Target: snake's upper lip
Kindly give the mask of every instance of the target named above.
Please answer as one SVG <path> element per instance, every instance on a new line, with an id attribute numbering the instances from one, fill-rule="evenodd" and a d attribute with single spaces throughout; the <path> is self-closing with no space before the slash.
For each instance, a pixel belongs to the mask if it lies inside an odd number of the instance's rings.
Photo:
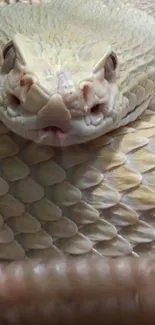
<path id="1" fill-rule="evenodd" d="M 36 124 L 35 130 L 38 131 L 56 133 L 56 132 L 67 133 L 69 129 L 69 123 L 64 124 L 63 126 L 62 123 L 52 123 L 51 121 L 47 120 L 43 120 L 37 119 Z"/>

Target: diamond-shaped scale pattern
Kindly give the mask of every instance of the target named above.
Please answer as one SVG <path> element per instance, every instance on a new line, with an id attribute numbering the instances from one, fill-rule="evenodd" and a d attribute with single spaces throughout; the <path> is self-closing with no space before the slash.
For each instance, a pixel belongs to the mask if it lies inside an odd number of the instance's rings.
<path id="1" fill-rule="evenodd" d="M 136 256 L 155 253 L 155 114 L 144 114 L 142 118 L 131 124 L 83 145 L 64 149 L 59 152 L 53 148 L 40 146 L 14 135 L 0 122 L 0 259 L 11 261 L 43 256 L 46 258 L 69 254 L 74 256 L 94 254 L 113 257 L 125 255 L 131 255 Z M 125 4 L 129 3 L 145 11 L 155 17 L 155 7 L 154 0 L 122 0 Z M 144 89 L 140 85 L 137 89 L 139 98 L 144 97 Z M 148 80 L 145 86 L 145 95 L 151 86 L 151 80 Z M 130 101 L 134 103 L 136 95 L 131 93 Z M 0 4 L 9 3 L 10 1 L 1 0 Z M 112 0 L 104 1 L 108 5 Z M 27 3 L 38 2 L 26 0 Z"/>
<path id="2" fill-rule="evenodd" d="M 43 147 L 20 138 L 10 132 L 0 123 L 0 259 L 12 261 L 26 258 L 59 256 L 65 254 L 70 254 L 74 256 L 96 254 L 112 257 L 126 255 L 138 256 L 147 253 L 154 253 L 155 249 L 155 125 L 155 114 L 145 114 L 138 120 L 128 125 L 90 142 L 80 146 L 58 149 L 47 147 Z"/>

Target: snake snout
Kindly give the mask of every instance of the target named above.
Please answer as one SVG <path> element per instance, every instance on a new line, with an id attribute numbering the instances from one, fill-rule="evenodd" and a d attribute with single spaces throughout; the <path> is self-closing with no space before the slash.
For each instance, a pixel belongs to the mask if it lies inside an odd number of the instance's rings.
<path id="1" fill-rule="evenodd" d="M 42 123 L 44 127 L 48 127 L 50 126 L 54 127 L 59 128 L 63 131 L 67 131 L 69 126 L 69 122 L 71 118 L 70 112 L 69 111 L 65 105 L 60 95 L 56 94 L 52 96 L 44 107 L 38 112 L 38 116 Z"/>

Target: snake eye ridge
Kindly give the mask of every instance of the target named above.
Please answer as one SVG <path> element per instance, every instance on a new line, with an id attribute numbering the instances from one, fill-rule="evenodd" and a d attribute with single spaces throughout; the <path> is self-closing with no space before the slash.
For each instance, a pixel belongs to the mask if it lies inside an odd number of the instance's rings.
<path id="1" fill-rule="evenodd" d="M 8 74 L 13 68 L 15 63 L 16 57 L 16 55 L 13 43 L 12 41 L 11 41 L 7 43 L 4 47 L 2 51 L 3 62 L 1 70 L 3 74 Z"/>
<path id="2" fill-rule="evenodd" d="M 4 47 L 2 52 L 3 58 L 4 59 L 5 59 L 7 54 L 10 49 L 14 47 L 13 44 L 13 42 L 11 41 L 7 43 Z"/>

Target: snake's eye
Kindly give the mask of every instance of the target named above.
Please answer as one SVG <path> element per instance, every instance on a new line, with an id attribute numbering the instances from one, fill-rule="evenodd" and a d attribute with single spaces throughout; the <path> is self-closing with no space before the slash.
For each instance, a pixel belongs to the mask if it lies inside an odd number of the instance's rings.
<path id="1" fill-rule="evenodd" d="M 4 47 L 2 51 L 2 55 L 4 60 L 2 67 L 2 72 L 6 74 L 10 72 L 10 71 L 14 66 L 15 61 L 16 57 L 15 50 L 13 44 L 13 42 L 11 41 L 7 43 Z"/>
<path id="2" fill-rule="evenodd" d="M 105 77 L 109 82 L 115 74 L 118 63 L 118 60 L 116 54 L 113 52 L 112 51 L 110 55 L 109 55 L 107 59 L 104 67 L 105 71 Z"/>

